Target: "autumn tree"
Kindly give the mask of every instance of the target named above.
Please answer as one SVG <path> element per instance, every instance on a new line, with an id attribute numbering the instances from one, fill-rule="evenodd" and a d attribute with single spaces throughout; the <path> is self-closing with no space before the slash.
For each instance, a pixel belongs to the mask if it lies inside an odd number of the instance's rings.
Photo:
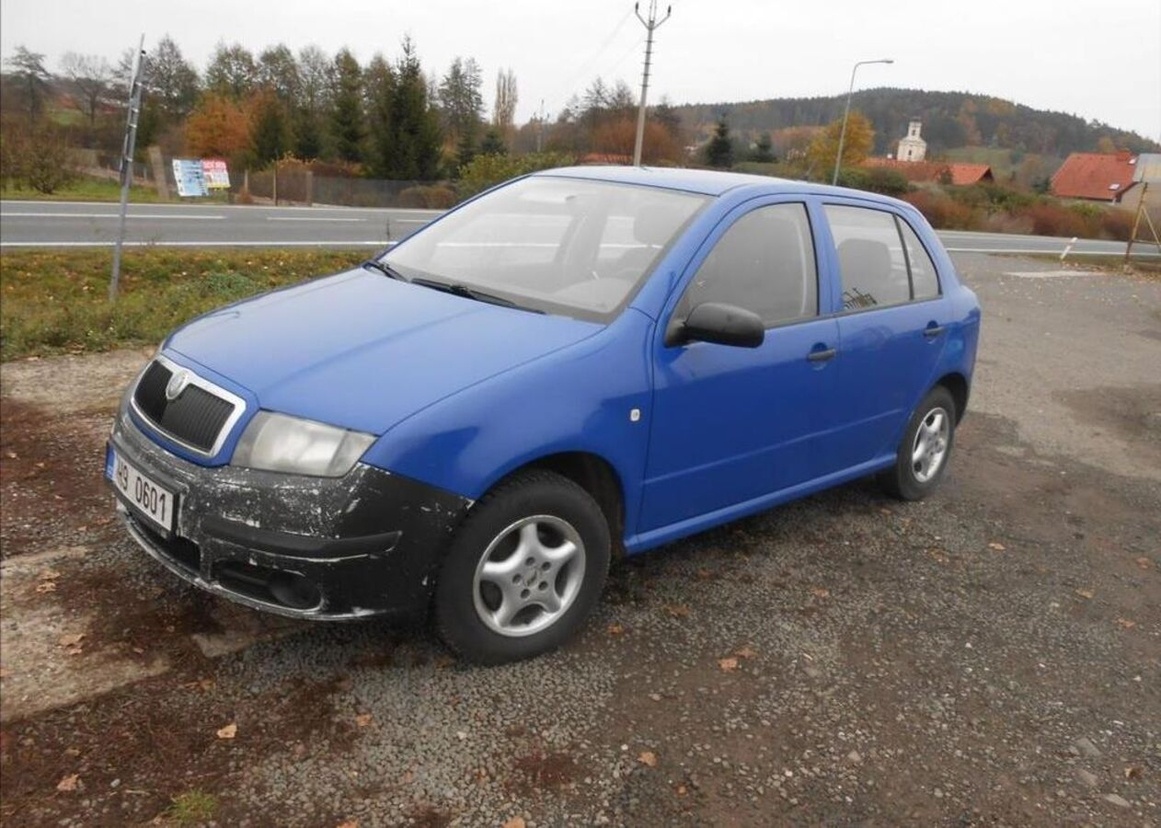
<path id="1" fill-rule="evenodd" d="M 204 95 L 188 118 L 186 124 L 186 144 L 188 152 L 197 157 L 225 157 L 236 163 L 244 160 L 251 147 L 251 121 L 243 104 L 225 95 L 209 92 Z"/>
<path id="2" fill-rule="evenodd" d="M 356 58 L 348 49 L 343 48 L 336 55 L 333 64 L 330 122 L 330 132 L 335 154 L 340 160 L 352 163 L 362 163 L 364 156 L 363 141 L 365 134 L 363 115 L 362 84 L 362 71 Z"/>
<path id="3" fill-rule="evenodd" d="M 842 127 L 842 119 L 836 119 L 814 138 L 807 152 L 809 163 L 808 174 L 815 178 L 829 180 L 829 173 L 835 166 Z M 874 139 L 874 131 L 870 121 L 858 111 L 851 111 L 848 115 L 843 146 L 841 166 L 854 166 L 859 164 L 870 154 Z"/>
<path id="4" fill-rule="evenodd" d="M 220 41 L 215 48 L 205 74 L 205 84 L 208 91 L 239 101 L 247 97 L 256 87 L 258 78 L 258 69 L 252 54 L 248 49 L 237 43 L 228 46 Z"/>

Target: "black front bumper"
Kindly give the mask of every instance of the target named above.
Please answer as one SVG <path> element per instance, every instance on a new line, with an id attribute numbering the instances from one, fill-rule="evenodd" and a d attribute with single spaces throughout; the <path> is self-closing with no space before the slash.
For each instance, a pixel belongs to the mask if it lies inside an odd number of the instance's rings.
<path id="1" fill-rule="evenodd" d="M 113 449 L 138 470 L 178 495 L 173 531 L 167 534 L 119 499 L 117 507 L 131 535 L 152 556 L 187 582 L 245 605 L 291 617 L 338 620 L 386 614 L 411 615 L 425 612 L 448 541 L 472 502 L 466 498 L 359 463 L 343 478 L 318 478 L 224 467 L 207 468 L 180 459 L 152 442 L 123 410 L 109 439 Z"/>

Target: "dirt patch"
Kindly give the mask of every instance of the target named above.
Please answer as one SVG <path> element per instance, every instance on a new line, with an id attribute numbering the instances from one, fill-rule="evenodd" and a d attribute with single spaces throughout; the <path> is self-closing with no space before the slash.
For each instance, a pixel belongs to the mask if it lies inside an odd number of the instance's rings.
<path id="1" fill-rule="evenodd" d="M 5 518 L 0 524 L 0 555 L 33 554 L 58 547 L 80 544 L 90 538 L 90 529 L 102 530 L 112 522 L 103 476 L 103 445 L 111 424 L 112 409 L 89 414 L 54 414 L 52 410 L 20 400 L 5 397 L 0 400 L 0 492 Z"/>

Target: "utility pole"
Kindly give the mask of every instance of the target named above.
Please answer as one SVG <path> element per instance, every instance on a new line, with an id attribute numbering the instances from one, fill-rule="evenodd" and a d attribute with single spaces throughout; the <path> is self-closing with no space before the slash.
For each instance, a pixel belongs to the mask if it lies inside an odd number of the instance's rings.
<path id="1" fill-rule="evenodd" d="M 639 12 L 639 3 L 635 3 L 634 12 L 638 18 L 647 30 L 646 48 L 634 153 L 633 166 L 640 166 L 641 162 L 646 114 L 647 93 L 649 82 L 654 31 L 671 17 L 672 6 L 668 6 L 664 19 L 656 20 L 657 0 L 650 0 L 649 7 L 649 17 L 647 21 Z"/>
<path id="2" fill-rule="evenodd" d="M 130 79 L 130 90 L 126 131 L 124 138 L 120 170 L 121 189 L 118 238 L 114 248 L 112 271 L 109 289 L 109 301 L 114 302 L 117 297 L 120 273 L 122 250 L 125 238 L 128 199 L 133 176 L 133 161 L 143 88 L 143 79 L 146 61 L 146 53 L 144 49 L 144 35 L 141 35 L 136 64 Z"/>

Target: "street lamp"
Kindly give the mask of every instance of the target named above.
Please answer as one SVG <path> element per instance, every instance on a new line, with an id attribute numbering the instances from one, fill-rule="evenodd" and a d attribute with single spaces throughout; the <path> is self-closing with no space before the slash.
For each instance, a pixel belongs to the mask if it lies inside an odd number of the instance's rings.
<path id="1" fill-rule="evenodd" d="M 841 129 L 833 176 L 832 185 L 836 185 L 840 170 L 841 160 L 854 85 L 855 75 L 859 66 L 870 64 L 892 64 L 894 59 L 877 59 L 856 62 L 852 69 L 851 78 Z"/>

